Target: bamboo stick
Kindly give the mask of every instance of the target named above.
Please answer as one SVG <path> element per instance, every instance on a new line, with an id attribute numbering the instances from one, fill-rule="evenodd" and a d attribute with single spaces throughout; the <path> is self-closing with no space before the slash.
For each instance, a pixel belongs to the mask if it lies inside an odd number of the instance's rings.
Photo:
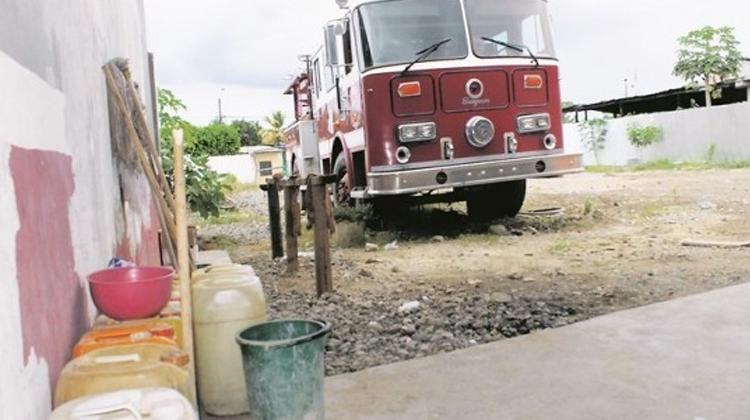
<path id="1" fill-rule="evenodd" d="M 161 164 L 159 153 L 156 148 L 155 137 L 148 128 L 148 124 L 144 113 L 142 107 L 137 106 L 137 111 L 138 121 L 143 131 L 147 137 L 146 142 L 147 146 L 146 150 L 150 157 L 154 166 L 157 170 L 160 182 L 167 202 L 171 210 L 174 212 L 175 204 L 173 195 L 171 191 Z M 141 103 L 132 81 L 128 72 L 126 78 L 127 84 L 127 88 L 131 101 L 137 104 Z"/>
<path id="2" fill-rule="evenodd" d="M 137 157 L 149 183 L 152 194 L 156 202 L 160 215 L 160 222 L 163 222 L 162 228 L 170 237 L 167 243 L 168 249 L 173 265 L 177 264 L 177 254 L 174 248 L 176 241 L 176 228 L 174 224 L 173 214 L 170 210 L 167 202 L 166 202 L 155 176 L 154 169 L 150 164 L 142 145 L 124 100 L 120 93 L 113 75 L 110 65 L 105 65 L 103 69 L 105 73 L 107 84 L 112 95 L 116 106 L 125 122 L 127 131 Z"/>
<path id="3" fill-rule="evenodd" d="M 192 311 L 192 294 L 191 281 L 187 215 L 187 205 L 184 162 L 184 141 L 182 129 L 177 129 L 172 132 L 174 148 L 175 211 L 177 230 L 177 242 L 179 274 L 181 297 L 181 316 L 183 331 L 183 348 L 190 356 L 189 372 L 192 395 L 196 397 L 195 376 L 195 356 L 193 336 Z"/>

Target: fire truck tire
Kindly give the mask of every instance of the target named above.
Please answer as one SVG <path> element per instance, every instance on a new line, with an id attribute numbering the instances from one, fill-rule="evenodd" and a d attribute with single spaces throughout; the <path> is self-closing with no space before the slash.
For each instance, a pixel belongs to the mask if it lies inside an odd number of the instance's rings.
<path id="1" fill-rule="evenodd" d="M 473 190 L 468 194 L 467 201 L 467 209 L 470 218 L 477 221 L 489 221 L 504 218 L 513 218 L 519 213 L 523 205 L 526 194 L 526 180 L 521 180 L 490 185 L 477 190 Z"/>
<path id="2" fill-rule="evenodd" d="M 342 151 L 336 158 L 333 169 L 333 174 L 335 174 L 337 180 L 333 189 L 333 203 L 335 207 L 350 206 L 353 204 L 352 200 L 349 194 L 350 192 L 350 188 L 347 177 L 348 172 L 345 155 Z"/>

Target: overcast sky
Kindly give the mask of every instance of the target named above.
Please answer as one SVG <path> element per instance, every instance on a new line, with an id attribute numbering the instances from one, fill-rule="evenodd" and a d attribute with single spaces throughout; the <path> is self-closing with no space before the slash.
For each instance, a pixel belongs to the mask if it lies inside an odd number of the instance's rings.
<path id="1" fill-rule="evenodd" d="M 224 114 L 232 118 L 261 119 L 276 109 L 291 114 L 291 99 L 281 94 L 289 83 L 289 76 L 302 68 L 296 56 L 314 52 L 322 41 L 321 28 L 325 21 L 341 14 L 332 0 L 145 0 L 149 49 L 156 54 L 157 81 L 160 86 L 173 90 L 188 106 L 187 119 L 203 125 L 217 116 L 217 99 L 223 97 Z M 743 0 L 550 0 L 557 39 L 556 44 L 561 64 L 563 100 L 582 103 L 624 96 L 624 78 L 631 79 L 637 93 L 646 93 L 679 86 L 682 82 L 670 75 L 676 56 L 677 38 L 695 28 L 705 25 L 727 25 L 735 27 L 744 54 L 750 57 L 750 2 Z"/>

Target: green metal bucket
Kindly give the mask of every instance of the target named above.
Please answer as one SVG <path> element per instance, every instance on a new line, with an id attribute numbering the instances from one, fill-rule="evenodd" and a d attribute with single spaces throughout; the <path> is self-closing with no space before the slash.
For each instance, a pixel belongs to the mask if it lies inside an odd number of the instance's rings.
<path id="1" fill-rule="evenodd" d="M 250 420 L 324 420 L 324 364 L 325 340 L 330 331 L 330 324 L 323 321 L 301 320 L 284 320 L 262 323 L 239 332 L 236 339 L 241 348 L 250 410 Z"/>

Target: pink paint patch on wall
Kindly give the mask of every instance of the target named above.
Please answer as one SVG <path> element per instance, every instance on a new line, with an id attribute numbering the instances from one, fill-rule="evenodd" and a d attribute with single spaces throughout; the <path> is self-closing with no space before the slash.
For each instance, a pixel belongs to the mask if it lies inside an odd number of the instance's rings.
<path id="1" fill-rule="evenodd" d="M 10 155 L 10 169 L 14 184 L 20 228 L 16 236 L 17 281 L 19 287 L 24 354 L 27 363 L 32 347 L 39 358 L 45 359 L 49 367 L 50 383 L 53 390 L 60 371 L 71 356 L 71 349 L 87 327 L 85 293 L 75 269 L 74 255 L 69 218 L 69 204 L 75 188 L 71 157 L 57 152 L 25 149 L 13 146 Z"/>
<path id="2" fill-rule="evenodd" d="M 135 262 L 138 266 L 157 266 L 161 265 L 161 251 L 159 248 L 159 238 L 160 228 L 158 211 L 153 203 L 148 208 L 151 222 L 150 225 L 144 223 L 140 228 L 140 242 L 137 244 L 135 256 L 131 250 L 131 239 L 126 232 L 122 232 L 122 236 L 114 250 L 114 255 L 119 258 L 129 261 Z M 128 191 L 123 191 L 123 200 L 128 202 L 129 196 Z M 148 188 L 147 185 L 141 187 Z"/>

